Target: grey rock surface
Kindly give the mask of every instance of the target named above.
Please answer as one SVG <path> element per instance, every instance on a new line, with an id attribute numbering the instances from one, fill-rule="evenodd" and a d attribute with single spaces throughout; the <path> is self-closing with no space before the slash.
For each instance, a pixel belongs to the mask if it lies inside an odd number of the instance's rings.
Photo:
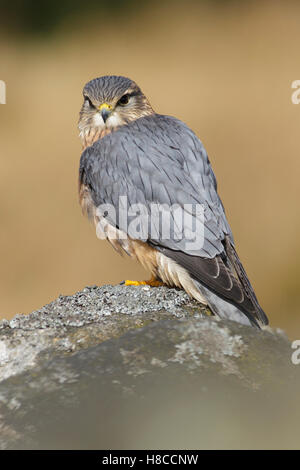
<path id="1" fill-rule="evenodd" d="M 72 296 L 60 297 L 45 307 L 28 315 L 18 315 L 11 320 L 0 322 L 0 449 L 7 449 L 174 448 L 298 448 L 300 441 L 297 429 L 300 368 L 291 362 L 292 351 L 290 342 L 281 332 L 268 329 L 264 331 L 208 316 L 205 308 L 190 300 L 184 292 L 167 288 L 105 286 L 86 288 Z"/>

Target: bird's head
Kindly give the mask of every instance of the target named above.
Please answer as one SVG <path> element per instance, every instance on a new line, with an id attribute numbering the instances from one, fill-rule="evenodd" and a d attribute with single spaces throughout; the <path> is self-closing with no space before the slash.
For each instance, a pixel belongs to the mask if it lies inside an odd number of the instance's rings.
<path id="1" fill-rule="evenodd" d="M 154 112 L 149 102 L 136 83 L 129 79 L 121 76 L 104 76 L 92 80 L 86 84 L 83 90 L 83 95 L 84 101 L 80 113 L 79 124 L 80 136 L 84 146 L 89 146 L 95 141 L 117 128 Z"/>

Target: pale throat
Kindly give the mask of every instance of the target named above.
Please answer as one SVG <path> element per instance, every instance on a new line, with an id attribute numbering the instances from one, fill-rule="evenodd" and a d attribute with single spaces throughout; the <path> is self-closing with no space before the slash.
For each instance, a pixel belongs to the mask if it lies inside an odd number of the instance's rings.
<path id="1" fill-rule="evenodd" d="M 96 112 L 92 118 L 90 123 L 86 124 L 79 124 L 80 134 L 79 134 L 82 144 L 84 150 L 98 140 L 109 134 L 126 123 L 122 120 L 119 116 L 112 114 L 107 120 L 105 124 L 100 113 Z"/>
<path id="2" fill-rule="evenodd" d="M 116 130 L 120 127 L 127 124 L 140 118 L 155 113 L 150 105 L 144 109 L 137 112 L 133 112 L 127 115 L 125 119 L 117 113 L 112 112 L 105 122 L 102 117 L 100 112 L 96 112 L 92 117 L 84 118 L 79 122 L 80 137 L 82 144 L 83 150 L 92 145 L 93 143 L 107 135 Z"/>

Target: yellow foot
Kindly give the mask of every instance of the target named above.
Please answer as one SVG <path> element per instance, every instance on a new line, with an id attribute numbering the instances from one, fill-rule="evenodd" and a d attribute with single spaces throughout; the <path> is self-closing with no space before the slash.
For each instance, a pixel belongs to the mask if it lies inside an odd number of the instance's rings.
<path id="1" fill-rule="evenodd" d="M 145 281 L 137 281 L 125 280 L 124 285 L 127 286 L 134 286 L 147 285 L 152 287 L 156 287 L 163 286 L 164 284 L 164 283 L 154 278 L 149 279 L 151 280 Z"/>

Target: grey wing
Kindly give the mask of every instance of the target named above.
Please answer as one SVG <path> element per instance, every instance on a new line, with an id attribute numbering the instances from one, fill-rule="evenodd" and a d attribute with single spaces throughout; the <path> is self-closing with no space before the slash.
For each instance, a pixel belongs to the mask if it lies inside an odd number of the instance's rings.
<path id="1" fill-rule="evenodd" d="M 193 278 L 239 308 L 249 317 L 266 323 L 266 317 L 259 305 L 250 283 L 243 269 L 236 270 L 241 264 L 234 249 L 232 234 L 226 218 L 223 206 L 217 192 L 216 179 L 202 143 L 186 125 L 176 119 L 164 116 L 156 115 L 140 119 L 106 136 L 84 152 L 81 159 L 80 172 L 80 181 L 89 187 L 94 204 L 98 207 L 111 205 L 115 211 L 106 214 L 110 223 L 134 238 L 139 238 L 152 245 L 187 269 Z"/>
<path id="2" fill-rule="evenodd" d="M 149 217 L 140 217 L 143 226 L 141 230 L 141 239 L 150 241 L 154 244 L 181 251 L 197 256 L 211 258 L 224 251 L 223 240 L 225 234 L 232 236 L 225 216 L 223 207 L 216 190 L 215 178 L 203 146 L 199 140 L 188 127 L 176 119 L 157 115 L 155 119 L 143 118 L 103 138 L 83 153 L 81 161 L 81 178 L 89 186 L 94 203 L 97 207 L 104 204 L 111 204 L 116 210 L 116 215 L 109 221 L 126 232 L 134 227 L 134 209 L 145 208 Z M 132 215 L 126 218 L 130 206 Z M 170 234 L 166 229 L 170 224 Z"/>

